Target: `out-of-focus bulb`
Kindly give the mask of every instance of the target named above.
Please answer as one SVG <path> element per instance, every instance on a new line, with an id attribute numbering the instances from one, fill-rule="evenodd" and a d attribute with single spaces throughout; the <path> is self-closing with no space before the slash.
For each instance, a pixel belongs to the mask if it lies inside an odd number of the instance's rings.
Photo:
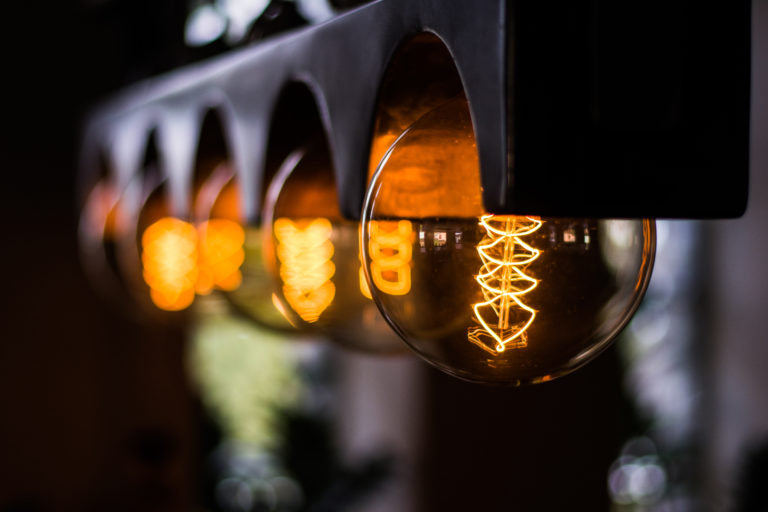
<path id="1" fill-rule="evenodd" d="M 198 267 L 199 273 L 196 285 L 196 293 L 201 294 L 210 293 L 214 288 L 225 291 L 231 291 L 237 289 L 243 280 L 240 268 L 244 260 L 244 253 L 243 246 L 245 238 L 244 228 L 238 223 L 232 220 L 221 218 L 214 218 L 198 224 Z"/>
<path id="2" fill-rule="evenodd" d="M 193 212 L 191 221 L 170 216 L 166 198 L 162 186 L 150 194 L 139 216 L 140 243 L 142 276 L 149 290 L 152 303 L 161 310 L 176 311 L 190 307 L 196 295 L 207 295 L 215 289 L 229 291 L 237 289 L 242 281 L 240 269 L 244 259 L 245 232 L 239 221 L 239 206 L 231 168 L 226 165 L 221 165 L 215 169 L 207 179 L 195 187 L 193 199 Z"/>
<path id="3" fill-rule="evenodd" d="M 84 203 L 79 223 L 78 238 L 82 267 L 94 288 L 107 300 L 111 302 L 118 308 L 130 314 L 135 312 L 136 304 L 130 291 L 127 287 L 120 268 L 119 241 L 126 239 L 131 230 L 121 199 L 121 194 L 114 182 L 109 176 L 104 176 L 93 186 Z"/>
<path id="4" fill-rule="evenodd" d="M 214 169 L 209 178 L 200 186 L 195 199 L 195 218 L 199 240 L 199 275 L 196 287 L 198 294 L 206 294 L 215 289 L 219 290 L 233 308 L 262 327 L 275 331 L 295 330 L 275 304 L 273 297 L 274 283 L 264 264 L 263 249 L 263 233 L 260 224 L 245 223 L 241 203 L 238 182 L 231 164 L 225 161 Z"/>
<path id="5" fill-rule="evenodd" d="M 142 235 L 142 262 L 144 279 L 150 289 L 150 296 L 154 304 L 161 309 L 172 311 L 180 310 L 189 306 L 194 300 L 196 283 L 198 278 L 197 249 L 198 238 L 195 228 L 191 224 L 172 217 L 164 217 L 149 226 Z"/>
<path id="6" fill-rule="evenodd" d="M 336 269 L 333 261 L 334 247 L 330 239 L 333 227 L 327 218 L 301 219 L 295 222 L 288 218 L 281 217 L 274 221 L 273 230 L 277 243 L 277 254 L 279 262 L 279 273 L 283 284 L 282 289 L 284 297 L 293 310 L 306 322 L 311 323 L 318 321 L 320 316 L 332 302 L 335 296 L 335 286 L 332 279 Z"/>
<path id="7" fill-rule="evenodd" d="M 237 184 L 235 180 L 233 168 L 225 161 L 214 168 L 210 175 L 197 189 L 194 200 L 194 219 L 198 236 L 198 278 L 195 286 L 197 294 L 204 295 L 216 289 L 224 291 L 232 291 L 237 289 L 242 281 L 241 267 L 245 256 L 243 247 L 245 240 L 245 231 L 241 223 L 242 216 Z"/>
<path id="8" fill-rule="evenodd" d="M 446 372 L 470 381 L 512 385 L 547 381 L 581 367 L 608 346 L 637 308 L 650 277 L 655 247 L 654 223 L 649 220 L 601 220 L 489 214 L 482 206 L 478 158 L 466 99 L 458 98 L 428 114 L 412 125 L 386 153 L 368 190 L 363 213 L 362 243 L 365 271 L 372 296 L 390 325 L 422 358 Z"/>
<path id="9" fill-rule="evenodd" d="M 277 283 L 274 298 L 293 324 L 301 329 L 321 334 L 346 347 L 370 352 L 385 353 L 403 352 L 405 345 L 388 326 L 369 297 L 367 283 L 361 276 L 358 223 L 343 218 L 339 211 L 337 193 L 329 155 L 321 143 L 295 152 L 288 157 L 269 186 L 264 206 L 265 245 L 268 265 Z"/>

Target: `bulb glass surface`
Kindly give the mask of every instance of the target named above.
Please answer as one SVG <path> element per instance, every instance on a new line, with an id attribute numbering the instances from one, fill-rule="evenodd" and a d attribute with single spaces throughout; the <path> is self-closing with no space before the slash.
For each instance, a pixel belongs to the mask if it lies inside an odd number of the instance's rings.
<path id="1" fill-rule="evenodd" d="M 264 244 L 268 251 L 267 261 L 276 282 L 276 302 L 288 316 L 292 323 L 305 330 L 321 334 L 345 347 L 372 353 L 401 353 L 407 348 L 383 319 L 371 298 L 361 267 L 359 244 L 359 223 L 344 219 L 339 212 L 335 182 L 327 152 L 311 146 L 306 150 L 300 150 L 289 156 L 270 186 L 265 202 L 264 225 L 269 227 Z"/>
<path id="2" fill-rule="evenodd" d="M 368 190 L 363 215 L 362 245 L 366 273 L 373 297 L 390 325 L 420 356 L 443 371 L 471 381 L 512 385 L 547 381 L 581 367 L 608 346 L 636 309 L 648 283 L 656 244 L 652 220 L 607 220 L 488 214 L 482 207 L 477 151 L 466 101 L 461 97 L 428 114 L 412 125 L 387 152 Z"/>

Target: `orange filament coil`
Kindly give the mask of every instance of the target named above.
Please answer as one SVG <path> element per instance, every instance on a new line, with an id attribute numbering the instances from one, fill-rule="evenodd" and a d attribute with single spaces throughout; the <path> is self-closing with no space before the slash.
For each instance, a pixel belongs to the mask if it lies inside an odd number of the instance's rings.
<path id="1" fill-rule="evenodd" d="M 196 284 L 196 290 L 199 295 L 209 293 L 214 287 L 226 291 L 231 291 L 239 287 L 242 280 L 240 269 L 245 257 L 244 249 L 245 233 L 243 228 L 236 222 L 225 219 L 212 219 L 201 224 L 198 228 L 198 260 L 199 272 Z"/>
<path id="2" fill-rule="evenodd" d="M 412 259 L 412 222 L 405 220 L 398 221 L 370 221 L 370 238 L 369 242 L 371 279 L 379 290 L 390 295 L 405 295 L 411 290 L 411 272 L 410 263 Z"/>
<path id="3" fill-rule="evenodd" d="M 197 234 L 194 226 L 178 219 L 168 217 L 161 219 L 148 227 L 144 232 L 142 238 L 142 259 L 144 280 L 150 288 L 150 297 L 159 308 L 172 311 L 184 309 L 190 305 L 194 299 L 196 282 L 198 277 L 197 256 Z"/>
<path id="4" fill-rule="evenodd" d="M 167 216 L 147 227 L 142 236 L 142 260 L 144 280 L 150 288 L 150 296 L 154 304 L 161 309 L 173 311 L 184 309 L 194 301 L 195 293 L 202 294 L 210 293 L 213 288 L 232 290 L 239 286 L 242 277 L 239 269 L 244 259 L 244 230 L 238 223 L 224 219 L 215 219 L 202 223 L 197 229 L 190 223 Z"/>
<path id="5" fill-rule="evenodd" d="M 286 218 L 278 218 L 274 223 L 274 233 L 278 242 L 277 255 L 280 262 L 279 272 L 283 283 L 283 293 L 287 302 L 305 322 L 314 323 L 331 303 L 335 296 L 335 286 L 331 280 L 335 272 L 335 266 L 332 260 L 334 247 L 330 239 L 333 227 L 327 218 L 304 219 L 296 222 Z"/>
<path id="6" fill-rule="evenodd" d="M 544 224 L 538 217 L 530 217 L 486 215 L 480 218 L 480 224 L 487 233 L 476 248 L 483 263 L 479 273 L 475 278 L 482 290 L 484 301 L 473 305 L 476 321 L 481 325 L 468 329 L 468 340 L 490 353 L 502 353 L 508 348 L 522 348 L 528 345 L 526 332 L 535 319 L 536 311 L 523 302 L 522 297 L 536 288 L 539 281 L 525 273 L 528 266 L 539 257 L 540 252 L 522 239 L 536 231 Z"/>

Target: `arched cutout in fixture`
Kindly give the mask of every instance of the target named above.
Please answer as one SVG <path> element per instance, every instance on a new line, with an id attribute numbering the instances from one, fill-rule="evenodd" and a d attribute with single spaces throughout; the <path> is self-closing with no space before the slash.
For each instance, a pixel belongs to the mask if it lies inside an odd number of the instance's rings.
<path id="1" fill-rule="evenodd" d="M 242 220 L 242 210 L 234 161 L 224 127 L 222 112 L 217 108 L 209 108 L 203 117 L 195 160 L 192 183 L 192 196 L 190 202 L 192 206 L 191 219 L 197 222 L 205 221 L 216 214 L 237 221 Z"/>
<path id="2" fill-rule="evenodd" d="M 241 266 L 244 260 L 245 228 L 242 221 L 243 217 L 239 186 L 233 159 L 225 135 L 222 113 L 216 108 L 210 108 L 203 117 L 194 169 L 190 202 L 192 209 L 189 221 L 196 231 L 196 260 L 197 272 L 194 287 L 196 295 L 207 295 L 214 290 L 235 291 L 242 283 Z"/>
<path id="3" fill-rule="evenodd" d="M 371 145 L 368 175 L 369 180 L 389 147 L 405 129 L 426 113 L 440 106 L 455 97 L 465 95 L 463 85 L 453 57 L 446 45 L 437 35 L 424 31 L 403 41 L 394 54 L 384 75 L 379 92 Z"/>
<path id="4" fill-rule="evenodd" d="M 158 142 L 158 131 L 154 127 L 149 133 L 141 165 L 136 177 L 136 181 L 139 185 L 138 202 L 135 214 L 135 222 L 130 222 L 135 230 L 134 235 L 135 247 L 139 252 L 140 258 L 141 236 L 143 231 L 152 221 L 170 214 L 169 193 L 167 184 L 168 180 L 167 175 L 164 170 Z"/>
<path id="5" fill-rule="evenodd" d="M 263 177 L 262 196 L 261 204 L 271 181 L 287 157 L 296 149 L 304 146 L 313 140 L 320 139 L 317 143 L 328 147 L 326 134 L 318 103 L 310 87 L 301 82 L 290 82 L 283 89 L 280 94 L 273 110 L 270 124 L 265 169 Z"/>

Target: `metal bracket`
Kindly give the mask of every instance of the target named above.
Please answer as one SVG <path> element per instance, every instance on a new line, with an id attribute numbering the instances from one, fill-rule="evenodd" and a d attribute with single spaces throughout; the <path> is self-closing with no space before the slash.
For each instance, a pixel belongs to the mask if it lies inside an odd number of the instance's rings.
<path id="1" fill-rule="evenodd" d="M 484 205 L 491 212 L 557 216 L 706 218 L 739 216 L 745 210 L 748 184 L 750 1 L 696 2 L 677 0 L 657 4 L 627 5 L 610 0 L 586 2 L 530 2 L 507 0 L 378 0 L 320 24 L 304 28 L 135 85 L 94 108 L 86 120 L 83 148 L 83 184 L 93 183 L 95 151 L 106 152 L 120 187 L 138 173 L 139 155 L 151 131 L 157 129 L 160 160 L 169 179 L 173 211 L 185 211 L 203 114 L 212 107 L 220 110 L 239 178 L 246 219 L 257 220 L 264 181 L 264 167 L 275 104 L 288 83 L 305 83 L 314 95 L 331 150 L 342 214 L 359 219 L 380 87 L 390 62 L 402 43 L 419 32 L 435 33 L 453 59 L 470 106 L 480 159 Z"/>

